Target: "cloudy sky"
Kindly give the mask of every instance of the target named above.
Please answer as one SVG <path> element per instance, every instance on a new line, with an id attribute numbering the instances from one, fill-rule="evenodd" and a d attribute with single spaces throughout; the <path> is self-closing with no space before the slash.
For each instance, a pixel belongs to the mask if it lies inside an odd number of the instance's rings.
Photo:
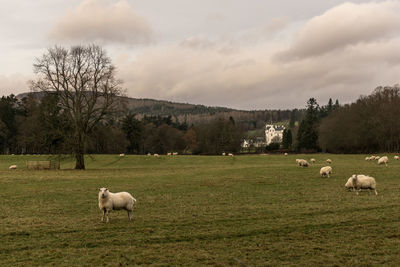
<path id="1" fill-rule="evenodd" d="M 224 106 L 243 109 L 262 109 L 304 107 L 308 98 L 315 97 L 320 104 L 325 104 L 330 97 L 344 103 L 354 101 L 358 96 L 369 94 L 376 86 L 398 84 L 400 79 L 400 1 L 374 1 L 304 0 L 300 1 L 286 0 L 217 0 L 56 0 L 0 0 L 0 95 L 29 91 L 27 81 L 34 78 L 32 67 L 34 60 L 45 52 L 47 48 L 56 45 L 68 46 L 77 44 L 96 43 L 102 45 L 108 52 L 118 70 L 118 77 L 123 80 L 128 97 L 151 98 L 216 106 Z"/>

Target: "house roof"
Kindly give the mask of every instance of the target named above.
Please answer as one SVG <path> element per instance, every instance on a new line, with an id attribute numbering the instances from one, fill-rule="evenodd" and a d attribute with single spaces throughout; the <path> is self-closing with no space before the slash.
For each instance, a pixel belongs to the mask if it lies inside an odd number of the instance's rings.
<path id="1" fill-rule="evenodd" d="M 265 126 L 266 130 L 269 130 L 270 128 L 274 128 L 276 132 L 277 131 L 282 131 L 286 128 L 282 125 L 267 125 Z"/>

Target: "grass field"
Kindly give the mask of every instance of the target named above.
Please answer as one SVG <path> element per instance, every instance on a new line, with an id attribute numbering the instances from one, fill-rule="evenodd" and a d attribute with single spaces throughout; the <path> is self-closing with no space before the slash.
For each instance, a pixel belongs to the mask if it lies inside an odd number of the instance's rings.
<path id="1" fill-rule="evenodd" d="M 286 157 L 279 155 L 225 157 L 219 156 L 163 156 L 159 158 L 140 156 L 97 155 L 87 159 L 87 171 L 69 170 L 74 164 L 70 161 L 61 162 L 62 171 L 29 171 L 24 168 L 26 160 L 46 159 L 46 156 L 0 156 L 0 238 L 0 266 L 138 266 L 142 265 L 165 266 L 275 266 L 290 265 L 313 266 L 317 265 L 332 266 L 382 265 L 395 266 L 400 263 L 400 161 L 394 161 L 391 154 L 388 168 L 364 160 L 365 155 L 290 155 Z M 111 212 L 109 224 L 100 222 L 101 215 L 97 202 L 97 189 L 103 186 L 108 187 L 112 192 L 129 191 L 138 201 L 134 211 L 134 220 L 129 222 L 125 211 Z M 344 184 L 353 173 L 369 174 L 377 179 L 378 196 L 363 191 L 358 195 L 344 190 Z M 319 177 L 319 170 L 327 157 L 332 159 L 333 175 L 330 179 Z M 294 159 L 315 157 L 318 163 L 308 168 L 297 167 Z M 7 168 L 12 164 L 17 164 L 20 168 L 13 171 Z"/>

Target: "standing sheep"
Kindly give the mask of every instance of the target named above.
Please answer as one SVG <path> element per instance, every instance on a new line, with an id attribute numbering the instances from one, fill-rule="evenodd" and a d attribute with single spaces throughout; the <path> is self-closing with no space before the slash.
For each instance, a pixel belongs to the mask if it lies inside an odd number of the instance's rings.
<path id="1" fill-rule="evenodd" d="M 374 190 L 376 196 L 378 194 L 376 190 L 376 182 L 374 178 L 372 177 L 360 174 L 358 175 L 354 174 L 353 176 L 349 178 L 345 185 L 345 188 L 349 189 L 358 190 L 357 193 L 363 189 L 367 189 Z"/>
<path id="2" fill-rule="evenodd" d="M 387 166 L 388 161 L 388 157 L 386 156 L 382 156 L 384 157 L 379 158 L 378 163 L 378 165 L 385 164 Z"/>
<path id="3" fill-rule="evenodd" d="M 17 169 L 17 165 L 13 165 L 9 166 L 10 171 L 11 170 L 13 170 Z"/>
<path id="4" fill-rule="evenodd" d="M 327 159 L 326 161 L 329 165 L 330 163 L 331 165 L 332 161 L 331 159 Z"/>
<path id="5" fill-rule="evenodd" d="M 322 167 L 320 170 L 320 174 L 322 177 L 327 176 L 329 179 L 330 175 L 331 173 L 332 175 L 332 167 L 330 166 L 324 166 L 326 167 Z"/>
<path id="6" fill-rule="evenodd" d="M 106 222 L 110 221 L 109 220 L 109 213 L 113 210 L 118 210 L 123 209 L 127 210 L 129 220 L 132 220 L 132 216 L 133 206 L 136 202 L 136 199 L 134 198 L 127 192 L 112 193 L 106 188 L 99 188 L 98 200 L 99 208 L 103 213 L 101 221 L 104 221 L 104 216 L 106 216 Z"/>
<path id="7" fill-rule="evenodd" d="M 316 161 L 313 157 L 312 159 L 311 157 L 310 162 L 314 164 Z"/>
<path id="8" fill-rule="evenodd" d="M 288 156 L 288 153 L 284 153 L 284 156 Z"/>
<path id="9" fill-rule="evenodd" d="M 394 156 L 394 160 L 399 160 L 399 156 L 395 155 L 397 156 Z"/>

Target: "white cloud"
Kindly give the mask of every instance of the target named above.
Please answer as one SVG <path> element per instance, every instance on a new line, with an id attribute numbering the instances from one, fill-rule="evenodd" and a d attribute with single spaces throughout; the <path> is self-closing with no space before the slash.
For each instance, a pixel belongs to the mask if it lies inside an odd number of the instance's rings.
<path id="1" fill-rule="evenodd" d="M 99 41 L 108 43 L 139 44 L 147 43 L 151 42 L 153 33 L 149 25 L 145 19 L 137 15 L 130 4 L 125 0 L 114 1 L 106 0 L 83 0 L 79 6 L 73 9 L 69 9 L 59 20 L 49 35 L 52 39 L 64 41 L 86 41 L 95 42 Z"/>
<path id="2" fill-rule="evenodd" d="M 20 93 L 26 92 L 30 91 L 29 90 L 28 80 L 32 78 L 18 73 L 10 75 L 0 75 L 0 96 L 14 94 L 16 95 Z"/>

